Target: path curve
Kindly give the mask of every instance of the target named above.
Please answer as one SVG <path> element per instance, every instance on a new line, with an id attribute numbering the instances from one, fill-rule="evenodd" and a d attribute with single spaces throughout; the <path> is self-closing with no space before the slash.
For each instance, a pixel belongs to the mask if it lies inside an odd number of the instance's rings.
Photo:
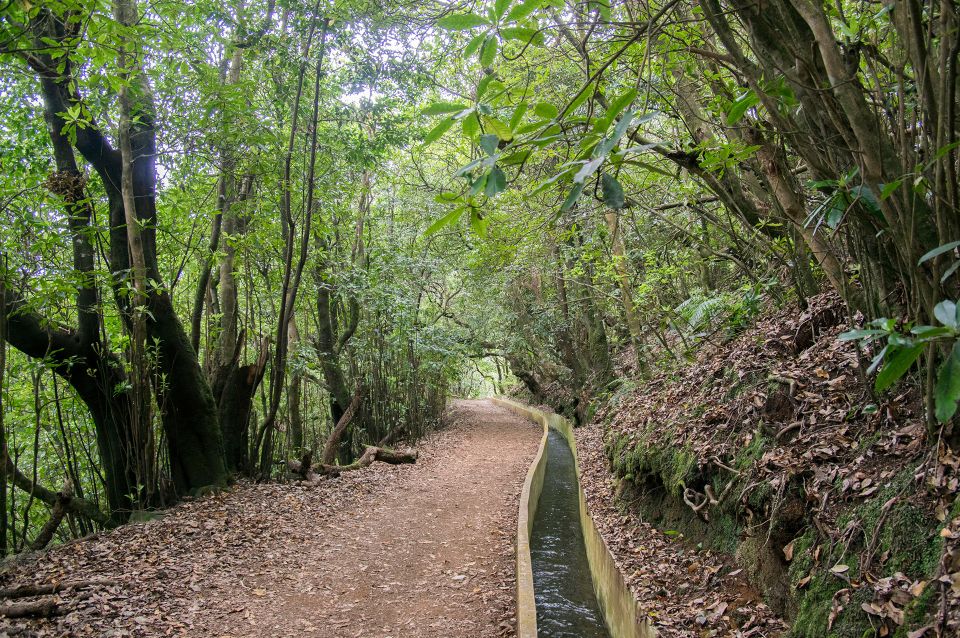
<path id="1" fill-rule="evenodd" d="M 486 401 L 455 401 L 451 407 L 452 425 L 419 445 L 420 460 L 412 466 L 376 465 L 315 486 L 280 485 L 244 486 L 229 493 L 178 506 L 160 521 L 128 526 L 89 540 L 72 543 L 4 567 L 2 585 L 98 578 L 115 583 L 94 588 L 94 595 L 63 594 L 62 602 L 74 611 L 57 619 L 25 625 L 0 620 L 0 630 L 15 635 L 256 637 L 301 635 L 321 638 L 400 637 L 444 638 L 509 636 L 514 634 L 514 543 L 518 494 L 542 433 L 538 426 Z"/>

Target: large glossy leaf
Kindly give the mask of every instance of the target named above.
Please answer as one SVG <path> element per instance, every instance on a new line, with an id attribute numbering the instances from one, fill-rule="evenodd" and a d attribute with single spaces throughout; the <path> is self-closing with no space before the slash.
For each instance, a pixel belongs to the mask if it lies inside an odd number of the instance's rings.
<path id="1" fill-rule="evenodd" d="M 624 207 L 625 199 L 623 188 L 614 175 L 610 173 L 603 173 L 601 177 L 601 182 L 603 201 L 607 207 L 616 210 Z"/>
<path id="2" fill-rule="evenodd" d="M 571 190 L 561 207 L 561 212 L 565 212 L 571 209 L 577 202 L 584 189 L 584 183 L 579 183 L 574 185 L 573 189 Z"/>
<path id="3" fill-rule="evenodd" d="M 559 113 L 559 111 L 557 107 L 551 104 L 543 102 L 539 102 L 534 107 L 534 113 L 540 117 L 548 120 L 556 118 Z"/>
<path id="4" fill-rule="evenodd" d="M 935 413 L 939 422 L 945 423 L 951 419 L 956 412 L 958 400 L 960 400 L 960 341 L 956 341 L 948 357 L 939 370 L 934 392 L 935 404 Z"/>
<path id="5" fill-rule="evenodd" d="M 886 360 L 875 381 L 875 389 L 879 392 L 885 390 L 902 377 L 911 367 L 923 351 L 925 347 L 924 344 L 915 344 L 915 345 L 899 348 L 886 358 Z"/>
<path id="6" fill-rule="evenodd" d="M 422 114 L 430 116 L 463 111 L 470 108 L 469 106 L 462 103 L 444 102 L 436 102 L 423 109 Z"/>
<path id="7" fill-rule="evenodd" d="M 943 300 L 934 307 L 934 315 L 939 322 L 945 326 L 956 329 L 960 320 L 960 316 L 958 316 L 958 308 L 955 302 L 948 300 Z"/>
<path id="8" fill-rule="evenodd" d="M 429 131 L 424 140 L 424 144 L 431 144 L 437 140 L 453 125 L 454 120 L 451 116 L 440 121 L 434 128 Z"/>
<path id="9" fill-rule="evenodd" d="M 479 131 L 480 127 L 479 120 L 476 113 L 472 113 L 463 119 L 462 126 L 464 134 L 469 138 L 475 137 Z"/>
<path id="10" fill-rule="evenodd" d="M 487 228 L 488 222 L 477 209 L 471 209 L 470 226 L 474 233 L 483 238 L 485 238 L 487 234 Z"/>
<path id="11" fill-rule="evenodd" d="M 528 106 L 526 102 L 521 102 L 514 111 L 509 123 L 511 130 L 516 130 L 522 120 L 528 109 Z"/>
<path id="12" fill-rule="evenodd" d="M 960 240 L 949 242 L 931 250 L 926 253 L 919 259 L 918 264 L 919 265 L 942 254 L 953 251 L 955 249 L 960 246 Z"/>
<path id="13" fill-rule="evenodd" d="M 435 221 L 429 226 L 425 232 L 427 236 L 431 235 L 446 227 L 455 223 L 459 220 L 466 208 L 462 206 L 451 211 L 439 219 Z"/>
<path id="14" fill-rule="evenodd" d="M 526 0 L 526 1 L 513 7 L 506 16 L 504 20 L 506 22 L 520 22 L 533 13 L 542 4 L 541 0 Z"/>
<path id="15" fill-rule="evenodd" d="M 500 138 L 494 134 L 487 134 L 480 137 L 480 147 L 486 152 L 489 157 L 495 154 L 497 150 Z"/>
<path id="16" fill-rule="evenodd" d="M 507 40 L 518 40 L 525 43 L 529 42 L 536 45 L 543 45 L 545 41 L 543 33 L 539 30 L 526 27 L 509 27 L 500 29 L 500 35 Z"/>
<path id="17" fill-rule="evenodd" d="M 488 35 L 480 50 L 479 59 L 482 66 L 487 67 L 492 65 L 498 50 L 498 41 L 492 34 Z"/>
<path id="18" fill-rule="evenodd" d="M 463 14 L 457 14 L 445 16 L 437 21 L 437 26 L 449 30 L 468 30 L 480 26 L 489 24 L 489 21 L 485 18 L 472 13 L 467 13 Z"/>
<path id="19" fill-rule="evenodd" d="M 493 166 L 493 167 L 488 175 L 484 191 L 485 195 L 492 197 L 506 189 L 506 176 L 502 170 L 497 166 Z"/>
<path id="20" fill-rule="evenodd" d="M 604 115 L 604 119 L 611 122 L 615 119 L 636 99 L 637 93 L 637 89 L 629 89 L 618 97 L 612 102 L 610 104 Z"/>
<path id="21" fill-rule="evenodd" d="M 498 136 L 501 140 L 510 141 L 513 139 L 513 134 L 509 126 L 496 118 L 484 116 L 482 120 L 485 127 Z"/>
<path id="22" fill-rule="evenodd" d="M 484 31 L 473 37 L 463 51 L 463 59 L 469 59 L 477 52 L 488 36 L 488 32 Z"/>
<path id="23" fill-rule="evenodd" d="M 756 93 L 752 90 L 748 90 L 737 99 L 731 106 L 726 118 L 726 123 L 731 126 L 738 122 L 745 114 L 748 109 L 759 104 L 759 99 Z"/>

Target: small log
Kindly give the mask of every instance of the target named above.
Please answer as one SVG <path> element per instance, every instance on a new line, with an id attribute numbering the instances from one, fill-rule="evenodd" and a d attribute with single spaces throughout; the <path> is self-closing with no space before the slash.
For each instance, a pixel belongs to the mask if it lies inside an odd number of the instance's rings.
<path id="1" fill-rule="evenodd" d="M 316 468 L 319 473 L 336 476 L 344 472 L 353 471 L 367 467 L 376 461 L 392 464 L 407 464 L 416 462 L 418 455 L 417 450 L 409 449 L 402 451 L 393 450 L 374 446 L 367 446 L 362 456 L 356 461 L 348 465 L 337 465 L 321 464 Z"/>
<path id="2" fill-rule="evenodd" d="M 107 587 L 117 585 L 117 581 L 101 579 L 69 582 L 36 584 L 24 585 L 2 589 L 0 589 L 0 598 L 19 598 L 55 594 L 63 591 L 91 587 Z"/>
<path id="3" fill-rule="evenodd" d="M 335 477 L 345 472 L 357 470 L 367 467 L 377 461 L 395 465 L 415 463 L 418 457 L 418 453 L 415 449 L 397 450 L 375 446 L 367 446 L 362 456 L 356 461 L 348 465 L 339 465 L 322 463 L 310 465 L 304 470 L 305 461 L 309 464 L 309 458 L 303 461 L 287 460 L 286 465 L 288 470 L 302 481 L 317 483 L 321 476 Z"/>
<path id="4" fill-rule="evenodd" d="M 0 605 L 0 616 L 4 616 L 10 618 L 35 617 L 49 617 L 57 614 L 60 610 L 55 601 L 51 599 L 44 599 L 44 600 L 21 602 L 15 602 Z"/>

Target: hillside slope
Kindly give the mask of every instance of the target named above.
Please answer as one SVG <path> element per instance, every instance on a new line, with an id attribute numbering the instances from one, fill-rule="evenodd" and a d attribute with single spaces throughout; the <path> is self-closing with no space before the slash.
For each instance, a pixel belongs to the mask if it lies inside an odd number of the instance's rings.
<path id="1" fill-rule="evenodd" d="M 735 608 L 750 596 L 730 596 L 739 579 L 729 581 L 725 598 L 709 594 L 713 568 L 697 555 L 726 556 L 738 566 L 774 612 L 789 621 L 791 636 L 946 636 L 960 633 L 960 517 L 956 502 L 958 460 L 940 432 L 928 435 L 915 391 L 907 385 L 876 399 L 863 381 L 856 348 L 837 339 L 847 324 L 844 306 L 833 296 L 820 296 L 803 313 L 793 306 L 770 314 L 727 344 L 701 347 L 696 360 L 637 384 L 626 381 L 603 399 L 591 425 L 578 431 L 587 489 L 595 509 L 607 512 L 606 534 L 630 577 L 639 597 L 658 618 L 664 635 L 774 635 L 781 632 L 774 620 Z M 658 567 L 638 559 L 650 543 L 676 542 L 681 534 L 692 557 L 685 564 L 694 581 L 685 585 L 650 586 Z"/>

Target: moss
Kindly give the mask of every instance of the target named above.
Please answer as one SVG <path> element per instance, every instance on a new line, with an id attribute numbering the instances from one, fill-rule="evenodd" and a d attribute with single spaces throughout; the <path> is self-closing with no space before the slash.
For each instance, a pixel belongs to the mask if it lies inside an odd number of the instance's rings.
<path id="1" fill-rule="evenodd" d="M 790 565 L 789 572 L 791 582 L 794 586 L 803 578 L 808 574 L 814 565 L 813 556 L 813 551 L 817 538 L 815 530 L 809 527 L 805 533 L 793 541 L 793 560 Z"/>
<path id="2" fill-rule="evenodd" d="M 669 438 L 663 439 L 655 439 L 652 427 L 631 436 L 620 436 L 614 441 L 610 449 L 614 473 L 619 477 L 635 479 L 639 477 L 652 475 L 657 477 L 672 495 L 679 495 L 685 485 L 693 476 L 697 461 L 696 456 L 689 446 L 680 447 L 673 445 Z"/>
<path id="3" fill-rule="evenodd" d="M 940 525 L 932 513 L 917 505 L 907 497 L 914 489 L 914 467 L 911 466 L 898 473 L 877 495 L 857 508 L 849 518 L 856 517 L 864 532 L 864 543 L 870 543 L 876 533 L 876 547 L 879 554 L 888 553 L 890 557 L 884 567 L 884 575 L 891 575 L 899 571 L 912 578 L 926 578 L 936 570 L 943 547 L 943 540 L 937 533 Z M 892 498 L 898 498 L 885 515 L 884 507 Z M 837 524 L 845 524 L 841 517 Z"/>
<path id="4" fill-rule="evenodd" d="M 834 638 L 860 638 L 874 635 L 875 631 L 868 616 L 861 609 L 862 604 L 870 601 L 872 594 L 868 587 L 848 591 L 849 600 L 842 603 L 843 609 L 836 617 L 832 626 L 828 627 L 836 593 L 848 586 L 841 579 L 829 574 L 819 574 L 812 579 L 801 600 L 798 612 L 788 635 L 793 638 L 829 637 Z"/>
<path id="5" fill-rule="evenodd" d="M 735 554 L 740 543 L 741 533 L 742 529 L 733 516 L 725 514 L 713 518 L 712 524 L 708 528 L 708 540 L 707 545 L 712 549 L 731 555 Z"/>
<path id="6" fill-rule="evenodd" d="M 740 470 L 747 469 L 756 463 L 764 454 L 770 442 L 769 438 L 764 435 L 759 429 L 754 432 L 750 442 L 740 450 L 734 459 L 734 466 Z"/>
<path id="7" fill-rule="evenodd" d="M 880 542 L 881 551 L 890 551 L 890 557 L 885 570 L 888 575 L 900 571 L 912 578 L 922 578 L 931 576 L 937 568 L 943 548 L 943 540 L 936 532 L 939 526 L 937 520 L 929 513 L 911 503 L 900 503 L 892 510 L 889 523 L 885 525 L 881 533 Z"/>
<path id="8" fill-rule="evenodd" d="M 928 624 L 937 610 L 939 605 L 938 588 L 930 582 L 925 588 L 921 594 L 907 605 L 904 611 L 904 622 L 894 634 L 894 638 L 904 638 L 914 629 Z"/>

